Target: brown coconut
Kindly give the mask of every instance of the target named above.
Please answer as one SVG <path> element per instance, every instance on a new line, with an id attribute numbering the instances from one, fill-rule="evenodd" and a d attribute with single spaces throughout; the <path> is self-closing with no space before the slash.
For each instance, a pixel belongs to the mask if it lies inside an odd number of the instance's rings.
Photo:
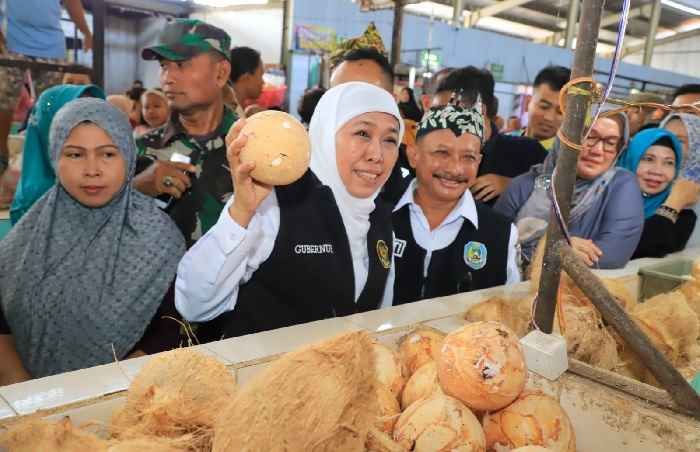
<path id="1" fill-rule="evenodd" d="M 402 338 L 399 343 L 398 352 L 399 356 L 405 367 L 408 378 L 412 375 L 425 364 L 435 359 L 439 353 L 440 348 L 446 334 L 436 329 L 426 326 L 420 326 L 407 335 Z"/>
<path id="2" fill-rule="evenodd" d="M 367 333 L 358 331 L 342 335 L 286 354 L 272 363 L 240 390 L 222 412 L 217 422 L 213 448 L 213 452 L 246 451 L 327 451 L 364 450 L 369 430 L 377 421 L 379 410 L 376 387 L 378 383 L 374 368 L 374 356 L 372 339 Z"/>
<path id="3" fill-rule="evenodd" d="M 658 295 L 635 307 L 630 314 L 631 317 L 648 337 L 656 348 L 675 366 L 680 368 L 697 359 L 700 354 L 700 347 L 697 342 L 700 334 L 700 322 L 694 312 L 689 306 L 684 295 L 679 291 Z M 652 375 L 618 335 L 620 351 L 623 362 L 620 372 L 651 384 L 657 384 Z"/>
<path id="4" fill-rule="evenodd" d="M 255 162 L 256 166 L 251 174 L 253 178 L 263 183 L 273 185 L 287 185 L 299 179 L 307 171 L 310 161 L 310 141 L 305 128 L 296 118 L 284 112 L 267 110 L 255 114 L 248 118 L 241 132 L 249 137 L 240 154 L 241 163 Z"/>
<path id="5" fill-rule="evenodd" d="M 529 330 L 529 326 L 532 313 L 532 304 L 533 298 L 529 296 L 520 298 L 508 299 L 500 297 L 493 297 L 477 304 L 470 308 L 465 315 L 465 320 L 470 322 L 483 321 L 496 321 L 502 323 L 515 332 L 518 337 L 522 337 L 526 335 Z"/>
<path id="6" fill-rule="evenodd" d="M 380 383 L 389 389 L 398 400 L 406 382 L 405 371 L 402 363 L 397 354 L 392 350 L 386 346 L 375 341 L 373 345 L 375 360 L 375 364 L 377 377 Z"/>
<path id="7" fill-rule="evenodd" d="M 188 348 L 182 348 L 157 355 L 144 366 L 130 385 L 125 405 L 115 413 L 111 421 L 111 432 L 117 439 L 141 438 L 151 436 L 178 438 L 188 434 L 192 435 L 192 446 L 206 448 L 210 445 L 217 414 L 229 403 L 236 389 L 235 378 L 223 363 L 212 357 Z"/>
<path id="8" fill-rule="evenodd" d="M 6 431 L 0 433 L 0 450 L 6 450 L 10 452 L 83 452 L 87 451 L 94 452 L 107 452 L 108 442 L 101 439 L 95 435 L 75 427 L 67 416 L 58 422 L 54 422 L 32 417 L 14 424 Z"/>
<path id="9" fill-rule="evenodd" d="M 484 416 L 483 423 L 487 450 L 500 450 L 499 448 L 509 449 L 525 446 L 543 446 L 554 452 L 576 452 L 576 441 L 573 427 L 566 413 L 555 399 L 540 392 L 524 392 L 517 400 L 507 407 L 497 412 L 488 413 Z"/>
<path id="10" fill-rule="evenodd" d="M 438 381 L 437 364 L 435 361 L 430 361 L 417 370 L 408 381 L 401 395 L 401 407 L 405 409 L 417 400 L 428 397 L 435 392 L 442 392 Z"/>
<path id="11" fill-rule="evenodd" d="M 408 449 L 418 452 L 446 452 L 450 451 L 473 452 L 484 452 L 485 442 L 484 434 L 477 418 L 466 406 L 456 399 L 443 394 L 437 393 L 428 398 L 419 400 L 410 406 L 401 415 L 394 431 L 394 440 Z"/>
<path id="12" fill-rule="evenodd" d="M 459 399 L 472 409 L 482 411 L 500 409 L 512 402 L 523 391 L 527 378 L 527 371 L 522 350 L 517 337 L 510 329 L 498 322 L 473 322 L 451 333 L 446 337 L 437 363 L 439 382 L 445 393 Z"/>
<path id="13" fill-rule="evenodd" d="M 554 329 L 566 338 L 568 356 L 570 357 L 607 370 L 612 370 L 618 363 L 619 359 L 616 340 L 604 326 L 597 310 L 591 306 L 585 305 L 574 305 L 564 301 L 558 310 Z"/>

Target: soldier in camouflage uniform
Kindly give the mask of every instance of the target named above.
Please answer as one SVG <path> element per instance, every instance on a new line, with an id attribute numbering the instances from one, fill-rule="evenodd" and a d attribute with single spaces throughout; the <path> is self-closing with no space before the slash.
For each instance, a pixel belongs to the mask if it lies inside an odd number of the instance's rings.
<path id="1" fill-rule="evenodd" d="M 221 92 L 230 75 L 229 49 L 231 40 L 226 32 L 199 20 L 187 19 L 174 21 L 166 26 L 157 45 L 143 50 L 142 57 L 147 60 L 159 60 L 161 67 L 161 85 L 173 113 L 167 124 L 144 135 L 137 140 L 141 168 L 145 167 L 135 179 L 134 184 L 141 192 L 160 199 L 164 207 L 183 233 L 189 247 L 216 222 L 225 203 L 233 191 L 230 173 L 227 167 L 225 136 L 237 117 L 234 112 L 224 106 Z"/>

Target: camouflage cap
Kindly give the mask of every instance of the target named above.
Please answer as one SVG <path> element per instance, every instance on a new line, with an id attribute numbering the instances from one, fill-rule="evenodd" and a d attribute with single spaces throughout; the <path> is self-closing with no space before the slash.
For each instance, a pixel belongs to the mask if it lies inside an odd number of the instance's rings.
<path id="1" fill-rule="evenodd" d="M 174 61 L 181 61 L 189 59 L 201 53 L 212 51 L 219 53 L 228 59 L 230 50 L 231 40 L 229 35 L 223 30 L 207 23 L 196 19 L 178 19 L 167 24 L 159 36 L 157 45 L 143 49 L 141 57 L 145 60 L 159 60 L 164 59 Z"/>

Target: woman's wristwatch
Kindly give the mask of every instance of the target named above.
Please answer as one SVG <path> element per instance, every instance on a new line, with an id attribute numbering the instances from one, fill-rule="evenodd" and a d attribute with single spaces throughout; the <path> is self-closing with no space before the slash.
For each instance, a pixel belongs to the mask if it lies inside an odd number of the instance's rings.
<path id="1" fill-rule="evenodd" d="M 678 219 L 680 212 L 673 208 L 669 207 L 665 205 L 661 205 L 656 211 L 655 213 L 670 220 L 674 225 Z"/>

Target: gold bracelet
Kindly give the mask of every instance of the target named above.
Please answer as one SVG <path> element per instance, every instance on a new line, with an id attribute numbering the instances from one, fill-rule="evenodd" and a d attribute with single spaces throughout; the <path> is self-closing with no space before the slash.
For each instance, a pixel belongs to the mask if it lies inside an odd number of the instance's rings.
<path id="1" fill-rule="evenodd" d="M 679 211 L 673 208 L 663 205 L 656 210 L 656 214 L 668 219 L 675 224 L 678 219 L 679 215 Z"/>

